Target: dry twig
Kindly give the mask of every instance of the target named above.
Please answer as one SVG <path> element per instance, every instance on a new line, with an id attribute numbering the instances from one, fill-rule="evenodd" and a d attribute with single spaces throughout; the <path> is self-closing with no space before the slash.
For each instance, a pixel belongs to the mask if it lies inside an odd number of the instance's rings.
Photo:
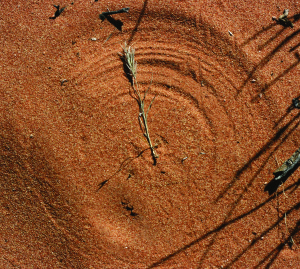
<path id="1" fill-rule="evenodd" d="M 287 17 L 289 13 L 289 11 L 290 10 L 286 9 L 284 10 L 282 15 L 280 15 L 278 19 L 276 17 L 272 17 L 272 20 L 276 21 L 279 25 L 280 24 L 285 27 L 289 27 L 293 28 L 294 26 L 293 24 Z"/>
<path id="2" fill-rule="evenodd" d="M 143 97 L 140 92 L 136 76 L 137 74 L 137 63 L 134 58 L 135 50 L 135 49 L 131 47 L 126 45 L 126 42 L 123 48 L 123 54 L 122 56 L 127 68 L 128 68 L 130 78 L 132 87 L 135 95 L 135 97 L 139 105 L 139 117 L 138 115 L 140 126 L 143 131 L 151 150 L 152 156 L 154 162 L 154 166 L 156 164 L 156 160 L 158 156 L 152 143 L 150 137 L 148 125 L 147 123 L 148 113 L 154 101 L 156 96 L 154 96 L 149 105 L 146 111 L 145 110 L 145 101 L 147 94 L 152 82 L 152 78 L 151 81 L 150 86 L 144 92 Z"/>

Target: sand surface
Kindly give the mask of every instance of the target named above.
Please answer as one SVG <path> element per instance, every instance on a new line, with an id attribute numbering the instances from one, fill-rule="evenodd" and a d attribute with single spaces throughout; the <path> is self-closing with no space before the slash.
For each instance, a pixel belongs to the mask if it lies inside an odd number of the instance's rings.
<path id="1" fill-rule="evenodd" d="M 292 107 L 292 99 L 299 97 L 300 29 L 299 3 L 295 1 L 243 1 L 239 0 L 201 1 L 160 0 L 96 1 L 89 0 L 55 1 L 12 0 L 0 2 L 0 181 L 0 268 L 300 268 L 300 171 L 296 170 L 277 191 L 264 191 L 274 177 L 273 172 L 299 148 L 300 112 Z M 156 95 L 148 116 L 148 125 L 151 138 L 159 157 L 154 165 L 149 146 L 139 124 L 139 107 L 132 95 L 132 88 L 120 56 L 125 42 L 136 49 L 137 79 L 142 93 L 150 86 L 146 99 L 146 107 Z M 289 9 L 288 17 L 294 24 L 294 28 L 281 26 L 271 17 L 279 17 L 285 9 Z M 108 9 L 112 11 L 130 6 L 130 13 L 116 14 L 102 22 L 98 15 Z M 56 11 L 52 4 L 67 8 L 56 18 L 50 19 Z"/>

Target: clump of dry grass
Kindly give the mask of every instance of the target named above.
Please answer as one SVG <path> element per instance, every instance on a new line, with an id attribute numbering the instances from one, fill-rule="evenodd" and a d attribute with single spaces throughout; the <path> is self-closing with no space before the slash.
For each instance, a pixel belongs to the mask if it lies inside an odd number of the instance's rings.
<path id="1" fill-rule="evenodd" d="M 147 122 L 148 113 L 154 101 L 156 96 L 152 99 L 145 113 L 145 101 L 148 91 L 150 88 L 152 82 L 152 78 L 151 81 L 150 86 L 144 92 L 142 97 L 142 95 L 139 89 L 139 86 L 137 80 L 137 63 L 134 58 L 135 54 L 135 49 L 129 46 L 128 47 L 126 43 L 125 44 L 123 48 L 123 54 L 122 56 L 127 69 L 127 75 L 129 76 L 135 97 L 138 103 L 139 107 L 139 117 L 138 115 L 140 126 L 143 131 L 151 150 L 152 155 L 154 163 L 154 165 L 156 164 L 156 160 L 158 156 L 152 143 L 150 137 L 149 130 Z"/>

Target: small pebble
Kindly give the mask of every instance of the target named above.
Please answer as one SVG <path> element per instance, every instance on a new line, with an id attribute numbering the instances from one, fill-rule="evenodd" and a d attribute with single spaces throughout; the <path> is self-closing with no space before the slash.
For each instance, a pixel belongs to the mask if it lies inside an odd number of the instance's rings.
<path id="1" fill-rule="evenodd" d="M 228 31 L 229 35 L 232 36 L 233 36 L 233 33 L 230 31 Z"/>
<path id="2" fill-rule="evenodd" d="M 98 39 L 94 37 L 90 39 L 93 41 L 96 41 Z"/>

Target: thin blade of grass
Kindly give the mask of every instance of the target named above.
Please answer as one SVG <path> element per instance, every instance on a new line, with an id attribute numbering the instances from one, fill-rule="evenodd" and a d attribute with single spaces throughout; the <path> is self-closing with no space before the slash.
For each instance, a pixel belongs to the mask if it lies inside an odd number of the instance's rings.
<path id="1" fill-rule="evenodd" d="M 106 180 L 102 182 L 98 185 L 98 190 L 96 191 L 98 191 L 110 180 Z"/>
<path id="2" fill-rule="evenodd" d="M 146 116 L 146 120 L 147 119 L 148 113 L 156 97 L 156 95 L 155 95 L 152 100 L 148 108 L 145 116 Z"/>
<path id="3" fill-rule="evenodd" d="M 131 78 L 132 78 L 132 85 L 134 92 L 138 98 L 137 99 L 139 106 L 139 123 L 142 130 L 149 144 L 151 151 L 154 163 L 155 166 L 156 164 L 156 160 L 158 157 L 153 146 L 151 141 L 147 124 L 147 116 L 150 109 L 155 99 L 156 95 L 154 97 L 150 103 L 146 114 L 145 115 L 144 107 L 145 103 L 144 102 L 153 80 L 153 76 L 152 74 L 150 86 L 148 88 L 144 93 L 143 99 L 142 100 L 141 96 L 136 78 L 137 67 L 137 63 L 134 58 L 134 56 L 135 50 L 129 46 L 128 48 L 125 41 L 125 45 L 123 48 L 123 58 L 125 62 L 127 68 L 129 69 Z"/>

